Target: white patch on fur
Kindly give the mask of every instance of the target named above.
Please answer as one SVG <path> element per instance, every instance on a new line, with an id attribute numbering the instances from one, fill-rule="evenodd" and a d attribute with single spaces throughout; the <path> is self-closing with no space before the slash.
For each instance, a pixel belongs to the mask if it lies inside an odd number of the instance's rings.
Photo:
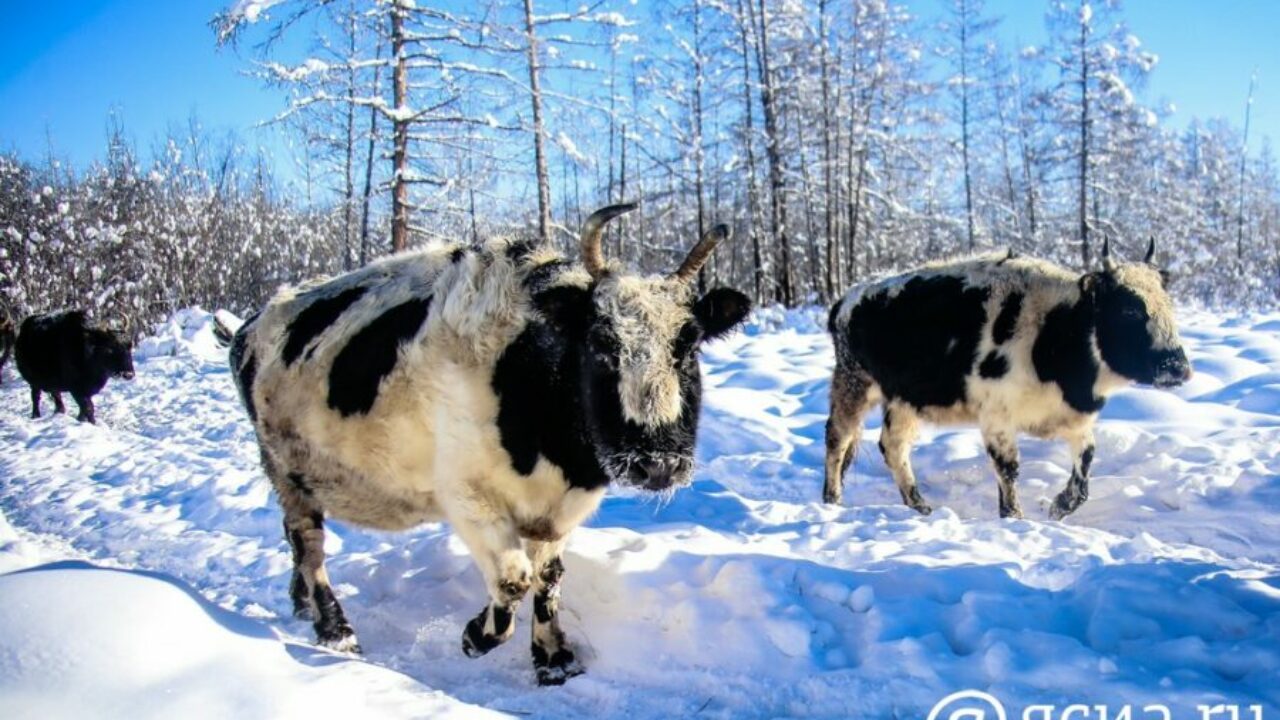
<path id="1" fill-rule="evenodd" d="M 620 345 L 619 366 L 619 391 L 624 415 L 629 421 L 644 426 L 655 427 L 676 422 L 683 410 L 679 376 L 672 362 L 672 350 L 679 331 L 691 318 L 690 306 L 694 291 L 688 284 L 659 277 L 632 277 L 611 275 L 601 281 L 595 293 L 596 311 L 610 319 Z"/>

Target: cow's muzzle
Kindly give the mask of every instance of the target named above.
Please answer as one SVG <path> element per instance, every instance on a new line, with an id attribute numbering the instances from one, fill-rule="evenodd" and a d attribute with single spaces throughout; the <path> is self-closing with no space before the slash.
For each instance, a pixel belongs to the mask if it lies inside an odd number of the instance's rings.
<path id="1" fill-rule="evenodd" d="M 631 486 L 645 490 L 658 492 L 688 483 L 692 464 L 686 459 L 676 456 L 652 456 L 632 462 L 627 468 L 625 482 Z"/>
<path id="2" fill-rule="evenodd" d="M 1192 367 L 1183 350 L 1179 349 L 1164 356 L 1157 364 L 1153 386 L 1161 388 L 1169 388 L 1182 385 L 1192 377 L 1193 373 Z"/>
<path id="3" fill-rule="evenodd" d="M 134 379 L 135 375 L 134 371 L 127 371 L 120 373 L 119 377 L 125 380 L 130 380 Z"/>

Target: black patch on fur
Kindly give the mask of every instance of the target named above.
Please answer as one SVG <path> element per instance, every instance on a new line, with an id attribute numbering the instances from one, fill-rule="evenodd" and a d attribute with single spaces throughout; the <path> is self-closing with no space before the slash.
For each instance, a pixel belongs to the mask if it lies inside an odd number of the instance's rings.
<path id="1" fill-rule="evenodd" d="M 326 583 L 316 582 L 312 592 L 312 598 L 318 616 L 313 624 L 320 644 L 334 644 L 355 634 L 347 619 L 330 586 Z"/>
<path id="2" fill-rule="evenodd" d="M 571 486 L 592 490 L 609 482 L 596 457 L 583 421 L 586 411 L 581 398 L 581 345 L 586 342 L 581 332 L 591 322 L 594 312 L 589 292 L 576 288 L 556 287 L 534 296 L 533 303 L 545 317 L 545 321 L 533 321 L 507 348 L 497 362 L 491 384 L 499 399 L 497 423 L 503 447 L 510 456 L 513 468 L 522 475 L 531 474 L 541 454 L 561 468 Z"/>
<path id="3" fill-rule="evenodd" d="M 285 528 L 286 538 L 290 547 L 293 566 L 290 582 L 289 593 L 292 602 L 294 615 L 298 617 L 309 617 L 311 612 L 306 585 L 300 570 L 303 554 L 303 539 L 299 530 L 291 529 L 286 523 Z"/>
<path id="4" fill-rule="evenodd" d="M 885 290 L 865 297 L 851 310 L 845 338 L 852 358 L 880 385 L 887 399 L 901 399 L 918 408 L 952 405 L 965 399 L 965 379 L 972 371 L 983 326 L 986 320 L 985 304 L 990 294 L 989 288 L 967 286 L 962 278 L 945 276 L 911 278 L 893 296 Z"/>
<path id="5" fill-rule="evenodd" d="M 540 579 L 544 585 L 548 587 L 557 585 L 564 574 L 565 569 L 562 561 L 560 557 L 554 557 L 544 565 L 539 574 Z"/>
<path id="6" fill-rule="evenodd" d="M 230 341 L 228 353 L 228 363 L 234 375 L 242 401 L 251 419 L 256 421 L 256 409 L 253 405 L 252 396 L 252 389 L 256 374 L 256 358 L 251 354 L 245 357 L 250 329 L 260 313 L 254 313 L 243 322 Z"/>
<path id="7" fill-rule="evenodd" d="M 997 484 L 998 491 L 999 513 L 1002 518 L 1021 516 L 1021 512 L 1016 493 L 1016 483 L 1019 471 L 1019 464 L 1016 454 L 1012 457 L 1005 457 L 994 447 L 988 446 L 987 451 L 992 460 L 996 470 L 1002 481 Z M 1005 493 L 1008 485 L 1009 492 Z"/>
<path id="8" fill-rule="evenodd" d="M 353 287 L 334 296 L 318 299 L 299 312 L 288 325 L 286 331 L 287 335 L 281 354 L 286 366 L 292 365 L 310 342 L 321 334 L 336 321 L 346 310 L 366 293 L 367 287 Z"/>
<path id="9" fill-rule="evenodd" d="M 503 635 L 509 630 L 514 618 L 514 609 L 500 605 L 493 605 L 494 626 L 496 634 Z"/>
<path id="10" fill-rule="evenodd" d="M 256 375 L 256 357 L 251 354 L 240 367 L 237 373 L 238 383 L 241 390 L 241 397 L 251 421 L 256 421 L 257 417 L 256 408 L 253 399 L 252 390 Z"/>
<path id="11" fill-rule="evenodd" d="M 1009 292 L 1002 303 L 1000 311 L 992 327 L 992 340 L 995 345 L 1001 345 L 1013 337 L 1017 321 L 1022 309 L 1023 295 L 1020 291 Z"/>
<path id="12" fill-rule="evenodd" d="M 526 240 L 521 240 L 510 243 L 507 247 L 505 252 L 509 260 L 514 263 L 518 263 L 524 260 L 527 256 L 531 254 L 534 248 L 533 243 Z"/>
<path id="13" fill-rule="evenodd" d="M 300 473 L 295 472 L 291 472 L 287 474 L 287 479 L 296 491 L 305 496 L 311 496 L 313 493 L 312 489 L 308 484 L 304 476 Z"/>
<path id="14" fill-rule="evenodd" d="M 567 267 L 569 263 L 563 260 L 552 260 L 538 265 L 529 270 L 524 277 L 523 283 L 534 295 L 543 294 L 552 280 L 558 277 L 563 268 Z"/>
<path id="15" fill-rule="evenodd" d="M 539 686 L 555 686 L 562 685 L 565 681 L 582 673 L 582 667 L 575 664 L 575 657 L 572 651 L 562 644 L 558 647 L 549 650 L 535 640 L 531 645 L 531 654 Z"/>
<path id="16" fill-rule="evenodd" d="M 467 256 L 467 250 L 463 247 L 459 247 L 450 252 L 450 263 L 456 264 L 462 261 Z"/>
<path id="17" fill-rule="evenodd" d="M 556 613 L 552 611 L 552 606 L 550 602 L 550 593 L 546 590 L 541 590 L 535 594 L 534 601 L 534 616 L 539 623 L 550 623 L 555 617 Z"/>
<path id="18" fill-rule="evenodd" d="M 1092 353 L 1093 313 L 1091 305 L 1086 298 L 1074 305 L 1062 304 L 1048 311 L 1032 349 L 1032 360 L 1038 377 L 1042 382 L 1058 384 L 1067 405 L 1080 413 L 1095 413 L 1102 409 L 1106 399 L 1094 395 L 1093 388 L 1098 376 L 1099 366 Z"/>
<path id="19" fill-rule="evenodd" d="M 987 354 L 979 365 L 979 373 L 981 377 L 988 379 L 997 379 L 1004 376 L 1009 371 L 1009 364 L 1006 358 L 993 350 Z"/>
<path id="20" fill-rule="evenodd" d="M 1080 468 L 1082 475 L 1086 478 L 1088 477 L 1094 457 L 1095 447 L 1091 445 L 1083 449 L 1080 458 Z"/>
<path id="21" fill-rule="evenodd" d="M 1125 377 L 1144 384 L 1154 384 L 1162 377 L 1177 377 L 1185 373 L 1188 363 L 1182 348 L 1155 349 L 1148 323 L 1150 317 L 1143 299 L 1130 289 L 1119 283 L 1108 272 L 1096 275 L 1094 295 L 1097 309 L 1096 318 L 1096 330 L 1099 350 L 1103 360 L 1112 370 Z"/>
<path id="22" fill-rule="evenodd" d="M 497 605 L 489 605 L 468 623 L 464 629 L 463 638 L 463 651 L 469 657 L 476 658 L 489 652 L 505 641 L 505 635 L 514 620 L 514 608 L 508 608 Z M 485 628 L 490 610 L 493 614 L 495 631 L 492 635 L 487 633 Z"/>
<path id="23" fill-rule="evenodd" d="M 389 309 L 351 336 L 335 358 L 329 374 L 328 405 L 345 417 L 357 414 L 368 414 L 377 399 L 381 381 L 395 368 L 401 346 L 415 336 L 427 318 L 432 297 L 412 299 Z"/>
<path id="24" fill-rule="evenodd" d="M 1019 464 L 1017 458 L 1007 458 L 1001 455 L 995 447 L 988 446 L 987 451 L 1001 477 L 1011 482 L 1017 478 L 1019 469 Z"/>

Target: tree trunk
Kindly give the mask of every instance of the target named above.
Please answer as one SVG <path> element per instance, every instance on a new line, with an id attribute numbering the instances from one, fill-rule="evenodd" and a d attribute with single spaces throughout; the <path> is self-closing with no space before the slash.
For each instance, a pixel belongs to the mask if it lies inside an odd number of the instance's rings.
<path id="1" fill-rule="evenodd" d="M 759 204 L 759 195 L 757 183 L 757 171 L 754 150 L 754 134 L 753 103 L 751 92 L 749 42 L 750 31 L 745 7 L 751 0 L 739 0 L 739 18 L 741 22 L 740 46 L 741 50 L 743 101 L 745 112 L 744 120 L 745 124 L 744 137 L 748 171 L 747 175 L 748 187 L 747 218 L 753 256 L 753 275 L 756 303 L 764 302 L 764 265 L 756 215 L 756 209 Z"/>
<path id="2" fill-rule="evenodd" d="M 766 140 L 766 155 L 771 193 L 771 222 L 773 235 L 781 253 L 781 262 L 778 300 L 788 307 L 793 306 L 795 301 L 792 275 L 792 265 L 790 241 L 787 232 L 787 212 L 777 116 L 776 97 L 770 65 L 770 50 L 768 42 L 769 22 L 765 0 L 759 0 L 758 29 L 756 33 L 757 72 L 759 77 L 762 109 L 764 117 Z"/>
<path id="3" fill-rule="evenodd" d="M 829 55 L 827 46 L 829 29 L 827 10 L 828 0 L 819 0 L 819 51 L 820 55 L 823 138 L 823 159 L 825 255 L 826 271 L 824 279 L 825 297 L 828 301 L 835 297 L 839 262 L 835 223 L 835 211 L 836 193 L 834 185 L 833 159 L 832 116 L 836 109 L 832 108 Z"/>
<path id="4" fill-rule="evenodd" d="M 1079 228 L 1081 244 L 1082 267 L 1086 272 L 1090 266 L 1089 226 L 1087 212 L 1087 194 L 1089 143 L 1088 132 L 1089 122 L 1088 83 L 1087 24 L 1081 16 L 1079 53 L 1080 57 L 1080 97 L 1081 105 L 1078 202 Z"/>
<path id="5" fill-rule="evenodd" d="M 697 223 L 697 237 L 701 238 L 705 231 L 704 175 L 703 126 L 703 96 L 704 74 L 702 51 L 701 0 L 695 0 L 694 5 L 693 30 L 693 44 L 695 75 L 692 100 L 694 121 L 694 138 L 695 184 Z M 707 268 L 705 263 L 699 270 L 697 280 L 699 294 L 705 293 L 706 287 Z"/>
<path id="6" fill-rule="evenodd" d="M 392 232 L 392 252 L 402 252 L 408 245 L 409 217 L 408 190 L 408 139 L 410 120 L 407 116 L 408 70 L 405 49 L 404 16 L 407 11 L 407 0 L 396 0 L 391 9 L 391 20 L 392 30 L 391 39 L 394 62 L 394 97 L 395 113 L 393 120 Z"/>
<path id="7" fill-rule="evenodd" d="M 524 0 L 528 67 L 533 121 L 536 179 L 538 195 L 538 239 L 544 244 L 550 241 L 551 209 L 550 190 L 545 149 L 544 126 L 542 111 L 542 96 L 540 86 L 537 39 L 534 17 L 533 0 Z"/>
<path id="8" fill-rule="evenodd" d="M 970 159 L 970 140 L 969 95 L 967 67 L 968 63 L 968 32 L 969 28 L 968 7 L 966 0 L 960 0 L 960 55 L 961 77 L 961 110 L 962 152 L 968 240 L 968 250 L 973 253 L 976 246 L 974 224 Z"/>

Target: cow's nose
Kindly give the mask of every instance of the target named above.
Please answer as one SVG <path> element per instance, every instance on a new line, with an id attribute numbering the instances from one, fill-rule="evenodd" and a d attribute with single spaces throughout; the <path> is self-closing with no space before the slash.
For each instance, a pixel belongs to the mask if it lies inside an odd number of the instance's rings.
<path id="1" fill-rule="evenodd" d="M 1168 356 L 1161 361 L 1157 369 L 1158 384 L 1164 386 L 1174 386 L 1187 382 L 1192 376 L 1193 372 L 1192 367 L 1184 352 L 1179 351 Z"/>
<path id="2" fill-rule="evenodd" d="M 131 380 L 134 378 L 135 374 L 133 371 L 126 371 L 121 377 L 126 380 Z"/>
<path id="3" fill-rule="evenodd" d="M 630 472 L 634 483 L 638 486 L 652 490 L 661 490 L 670 486 L 677 464 L 675 460 L 659 458 L 647 458 L 632 465 Z"/>

